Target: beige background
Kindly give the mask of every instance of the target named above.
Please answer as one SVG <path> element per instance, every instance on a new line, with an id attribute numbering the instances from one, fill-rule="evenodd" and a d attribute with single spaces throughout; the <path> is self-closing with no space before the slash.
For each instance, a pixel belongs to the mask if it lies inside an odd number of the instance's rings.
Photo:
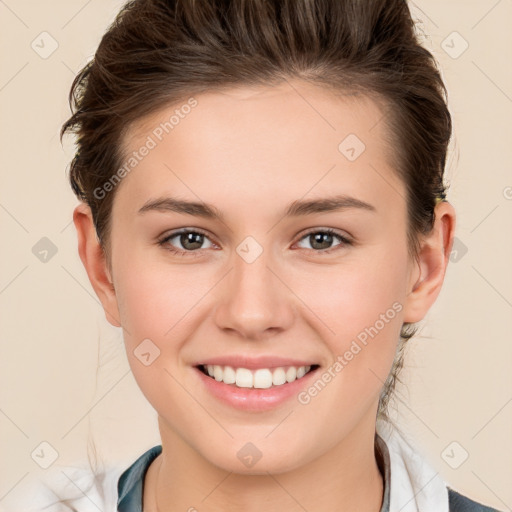
<path id="1" fill-rule="evenodd" d="M 21 485 L 44 472 L 30 456 L 45 440 L 59 453 L 53 467 L 87 459 L 88 435 L 92 436 L 102 460 L 126 465 L 159 441 L 155 413 L 142 396 L 129 370 L 119 330 L 108 325 L 79 258 L 71 214 L 77 202 L 68 184 L 66 172 L 72 153 L 70 141 L 62 147 L 57 133 L 68 114 L 67 96 L 73 77 L 93 54 L 100 38 L 123 2 L 111 0 L 53 0 L 48 2 L 0 0 L 2 63 L 0 70 L 1 174 L 0 216 L 3 246 L 0 279 L 1 335 L 0 440 L 1 444 L 0 505 L 13 497 Z M 410 5 L 425 34 L 425 43 L 438 59 L 448 87 L 455 131 L 446 174 L 451 187 L 448 197 L 458 212 L 456 247 L 440 297 L 424 322 L 423 335 L 412 341 L 403 376 L 407 386 L 399 388 L 395 408 L 401 424 L 442 477 L 458 491 L 501 510 L 512 510 L 512 240 L 512 151 L 510 122 L 512 109 L 512 0 L 419 0 Z M 58 252 L 43 263 L 31 251 L 43 236 L 51 240 Z M 32 41 L 40 53 L 51 49 L 52 37 L 59 47 L 45 59 L 32 48 Z M 459 57 L 465 41 L 470 45 Z M 466 450 L 470 456 L 460 464 Z"/>

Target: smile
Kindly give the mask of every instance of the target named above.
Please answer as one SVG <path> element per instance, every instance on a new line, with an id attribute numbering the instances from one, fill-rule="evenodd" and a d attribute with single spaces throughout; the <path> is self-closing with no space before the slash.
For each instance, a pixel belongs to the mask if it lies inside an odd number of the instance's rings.
<path id="1" fill-rule="evenodd" d="M 241 367 L 237 368 L 231 366 L 209 365 L 199 365 L 198 368 L 206 375 L 219 382 L 241 388 L 247 388 L 266 389 L 293 382 L 302 378 L 310 372 L 316 369 L 319 365 L 297 366 L 286 366 L 274 368 L 259 368 L 253 370 Z"/>

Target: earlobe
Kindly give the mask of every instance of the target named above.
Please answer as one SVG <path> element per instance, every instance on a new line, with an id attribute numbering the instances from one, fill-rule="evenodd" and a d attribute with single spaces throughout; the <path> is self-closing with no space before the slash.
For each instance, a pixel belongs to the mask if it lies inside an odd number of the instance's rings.
<path id="1" fill-rule="evenodd" d="M 445 275 L 453 242 L 456 216 L 453 206 L 445 201 L 436 205 L 434 226 L 430 233 L 422 238 L 417 262 L 415 263 L 412 283 L 405 302 L 404 313 L 404 322 L 414 323 L 423 319 L 435 301 L 441 290 Z"/>
<path id="2" fill-rule="evenodd" d="M 108 267 L 104 251 L 98 239 L 90 208 L 87 204 L 82 202 L 74 209 L 73 216 L 73 221 L 76 228 L 78 240 L 78 250 L 80 258 L 88 275 L 90 282 L 102 304 L 107 319 L 110 324 L 116 327 L 121 327 L 120 319 L 116 295 L 112 276 Z"/>

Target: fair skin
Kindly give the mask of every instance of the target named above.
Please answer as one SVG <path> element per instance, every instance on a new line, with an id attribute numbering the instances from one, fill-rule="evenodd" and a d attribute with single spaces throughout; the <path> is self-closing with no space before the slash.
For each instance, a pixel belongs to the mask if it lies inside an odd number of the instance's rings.
<path id="1" fill-rule="evenodd" d="M 407 252 L 405 187 L 387 161 L 381 107 L 366 97 L 335 97 L 324 89 L 302 82 L 271 87 L 243 87 L 197 94 L 198 105 L 142 159 L 117 187 L 112 213 L 110 266 L 98 244 L 89 208 L 81 203 L 73 213 L 79 241 L 79 254 L 110 323 L 123 329 L 128 359 L 138 385 L 157 412 L 163 451 L 150 467 L 145 479 L 144 511 L 242 511 L 291 512 L 307 510 L 379 512 L 382 503 L 383 483 L 374 454 L 375 425 L 379 394 L 390 371 L 403 322 L 417 322 L 424 317 L 441 290 L 454 234 L 455 212 L 448 202 L 437 204 L 434 230 L 423 238 L 418 262 Z M 303 377 L 306 390 L 349 348 L 353 340 L 397 302 L 402 307 L 351 361 L 305 406 L 296 395 L 264 411 L 245 410 L 219 400 L 204 386 L 205 377 L 193 366 L 202 360 L 227 354 L 295 358 L 319 365 L 314 374 Z M 354 207 L 287 217 L 283 213 L 292 201 L 319 199 L 343 194 L 368 203 L 374 210 Z M 147 200 L 170 196 L 214 206 L 223 213 L 223 220 L 165 210 L 137 213 Z M 168 120 L 177 106 L 172 105 L 134 124 L 123 141 L 127 154 L 138 149 L 161 121 Z M 364 142 L 366 149 L 355 161 L 349 161 L 337 147 L 351 132 Z M 159 348 L 161 354 L 146 367 L 133 352 L 147 338 Z M 264 251 L 249 264 L 236 249 L 250 235 Z M 263 455 L 253 467 L 244 466 L 236 453 L 250 441 Z M 183 227 L 206 233 L 192 245 L 178 235 L 159 246 L 158 241 Z M 354 243 L 345 245 L 335 234 L 326 246 L 310 235 L 331 228 Z M 165 248 L 170 246 L 187 254 L 179 257 Z"/>

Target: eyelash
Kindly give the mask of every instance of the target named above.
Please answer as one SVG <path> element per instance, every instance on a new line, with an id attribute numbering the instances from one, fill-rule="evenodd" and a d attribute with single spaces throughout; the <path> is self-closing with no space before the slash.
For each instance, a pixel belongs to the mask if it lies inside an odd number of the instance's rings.
<path id="1" fill-rule="evenodd" d="M 208 234 L 200 229 L 197 228 L 193 229 L 185 229 L 174 232 L 157 241 L 158 245 L 178 256 L 187 256 L 196 257 L 201 255 L 192 253 L 200 253 L 202 250 L 185 251 L 177 249 L 168 243 L 168 241 L 182 234 L 187 234 L 191 233 L 200 234 L 208 238 Z M 319 233 L 326 234 L 337 237 L 342 243 L 329 249 L 322 250 L 306 249 L 321 254 L 329 254 L 339 249 L 340 247 L 353 245 L 353 242 L 335 230 L 331 228 L 320 229 L 316 228 L 307 232 L 298 240 L 299 242 L 310 235 Z"/>

